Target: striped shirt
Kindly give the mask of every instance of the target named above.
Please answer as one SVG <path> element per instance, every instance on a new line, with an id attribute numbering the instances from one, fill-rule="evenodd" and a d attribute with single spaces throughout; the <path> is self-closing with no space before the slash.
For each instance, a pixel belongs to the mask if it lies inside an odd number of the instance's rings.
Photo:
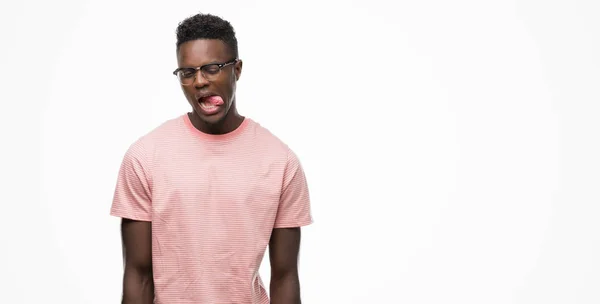
<path id="1" fill-rule="evenodd" d="M 165 122 L 133 143 L 126 152 L 120 168 L 110 214 L 117 217 L 152 222 L 152 257 L 156 304 L 269 303 L 266 289 L 259 275 L 259 269 L 273 228 L 298 227 L 312 223 L 308 188 L 304 172 L 298 158 L 290 148 L 265 128 L 247 117 L 237 129 L 224 135 L 213 135 L 197 131 L 186 114 Z"/>

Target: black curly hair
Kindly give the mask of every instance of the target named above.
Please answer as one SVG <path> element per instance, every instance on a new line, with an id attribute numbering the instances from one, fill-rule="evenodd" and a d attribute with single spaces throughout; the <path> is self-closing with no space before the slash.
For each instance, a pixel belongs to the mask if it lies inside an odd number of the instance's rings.
<path id="1" fill-rule="evenodd" d="M 200 39 L 218 39 L 224 42 L 230 49 L 235 58 L 238 58 L 238 47 L 234 29 L 229 22 L 217 16 L 210 14 L 203 14 L 199 13 L 183 20 L 178 26 L 176 32 L 177 41 L 176 46 L 177 52 L 182 44 L 188 41 Z"/>

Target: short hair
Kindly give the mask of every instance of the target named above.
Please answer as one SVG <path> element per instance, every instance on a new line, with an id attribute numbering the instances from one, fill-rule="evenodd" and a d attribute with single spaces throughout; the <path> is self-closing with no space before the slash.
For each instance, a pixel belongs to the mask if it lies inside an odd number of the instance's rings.
<path id="1" fill-rule="evenodd" d="M 181 45 L 186 42 L 199 39 L 217 39 L 223 41 L 228 47 L 237 60 L 238 56 L 238 48 L 237 41 L 234 29 L 229 22 L 217 16 L 210 14 L 202 14 L 200 13 L 189 17 L 180 22 L 177 28 L 176 33 L 177 40 L 176 45 L 176 50 L 178 51 Z"/>

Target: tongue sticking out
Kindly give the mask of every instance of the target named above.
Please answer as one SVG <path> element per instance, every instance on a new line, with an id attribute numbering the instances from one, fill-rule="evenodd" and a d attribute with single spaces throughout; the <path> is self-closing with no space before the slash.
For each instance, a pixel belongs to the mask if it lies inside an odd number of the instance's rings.
<path id="1" fill-rule="evenodd" d="M 224 103 L 223 100 L 220 96 L 210 96 L 203 99 L 203 101 L 204 103 L 216 106 L 225 104 Z"/>

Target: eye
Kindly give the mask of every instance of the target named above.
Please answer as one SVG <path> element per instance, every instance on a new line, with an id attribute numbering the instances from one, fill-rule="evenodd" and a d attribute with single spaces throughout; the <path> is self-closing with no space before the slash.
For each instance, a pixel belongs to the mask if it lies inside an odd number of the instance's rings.
<path id="1" fill-rule="evenodd" d="M 220 69 L 219 65 L 213 64 L 215 65 L 208 65 L 204 67 L 203 68 L 203 72 L 209 74 L 217 74 L 220 70 Z"/>
<path id="2" fill-rule="evenodd" d="M 195 73 L 195 70 L 193 69 L 183 69 L 179 71 L 180 76 L 184 78 L 189 78 L 194 77 Z"/>

